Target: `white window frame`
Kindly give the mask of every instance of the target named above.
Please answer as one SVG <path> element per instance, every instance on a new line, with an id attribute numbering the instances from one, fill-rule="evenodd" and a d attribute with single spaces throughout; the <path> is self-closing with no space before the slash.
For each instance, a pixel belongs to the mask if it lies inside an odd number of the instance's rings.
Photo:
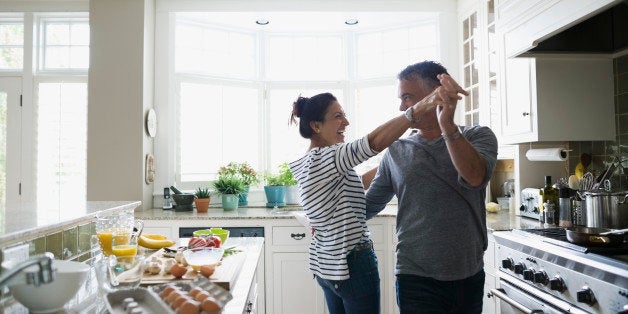
<path id="1" fill-rule="evenodd" d="M 170 105 L 176 103 L 176 97 L 173 87 L 177 86 L 176 75 L 174 71 L 174 48 L 167 43 L 173 42 L 174 37 L 175 9 L 168 7 L 160 10 L 158 5 L 156 19 L 155 62 L 156 66 L 155 73 L 156 86 L 155 99 L 161 100 L 156 102 L 155 107 L 158 113 L 158 121 L 159 127 L 155 141 L 156 173 L 154 195 L 162 195 L 164 187 L 174 184 L 186 190 L 192 190 L 201 185 L 207 185 L 209 182 L 181 182 L 177 172 L 179 168 L 176 156 L 178 150 L 176 141 L 177 123 L 177 109 Z M 271 82 L 260 79 L 264 84 L 263 89 L 268 90 L 287 88 L 292 88 L 307 85 L 308 89 L 326 88 L 332 86 L 336 89 L 341 85 L 344 94 L 343 99 L 339 99 L 349 116 L 353 116 L 355 105 L 352 94 L 357 86 L 366 86 L 383 82 L 398 84 L 396 75 L 384 78 L 355 80 L 355 65 L 353 61 L 347 64 L 348 75 L 346 80 L 339 82 Z M 448 69 L 451 74 L 457 77 L 458 62 L 457 55 L 452 52 L 457 45 L 457 36 L 449 36 L 442 32 L 448 32 L 449 28 L 442 28 L 441 23 L 445 22 L 454 26 L 456 22 L 455 16 L 443 15 L 435 19 L 435 27 L 442 33 L 437 36 L 438 43 L 437 52 L 441 57 L 442 62 Z M 258 153 L 258 157 L 263 168 L 255 170 L 262 172 L 269 170 L 269 152 L 267 152 L 268 135 L 264 134 L 262 140 L 262 147 Z M 267 102 L 264 98 L 260 103 L 263 110 L 260 114 L 262 133 L 267 119 Z M 353 54 L 354 44 L 351 38 L 345 40 L 349 53 Z M 260 43 L 260 60 L 265 60 L 263 43 Z M 347 138 L 356 138 L 355 129 L 351 129 Z M 262 78 L 266 77 L 262 66 L 259 75 Z"/>

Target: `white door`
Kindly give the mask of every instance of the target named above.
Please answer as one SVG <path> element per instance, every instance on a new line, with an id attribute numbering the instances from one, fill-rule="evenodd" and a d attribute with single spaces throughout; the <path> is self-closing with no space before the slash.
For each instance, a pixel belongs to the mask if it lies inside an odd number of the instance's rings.
<path id="1" fill-rule="evenodd" d="M 20 99 L 21 97 L 21 78 L 7 77 L 2 77 L 0 80 L 0 228 L 4 228 L 5 211 L 8 206 L 13 210 L 19 210 L 20 202 L 20 188 L 21 166 L 20 160 L 21 150 L 21 131 L 22 119 Z M 4 230 L 0 230 L 0 234 L 4 232 Z"/>
<path id="2" fill-rule="evenodd" d="M 531 68 L 533 64 L 529 58 L 509 58 L 505 60 L 504 76 L 505 84 L 505 104 L 501 105 L 504 109 L 502 112 L 502 134 L 506 136 L 512 136 L 533 133 L 533 116 L 532 108 L 534 99 L 532 99 L 532 86 L 531 77 L 532 73 Z"/>

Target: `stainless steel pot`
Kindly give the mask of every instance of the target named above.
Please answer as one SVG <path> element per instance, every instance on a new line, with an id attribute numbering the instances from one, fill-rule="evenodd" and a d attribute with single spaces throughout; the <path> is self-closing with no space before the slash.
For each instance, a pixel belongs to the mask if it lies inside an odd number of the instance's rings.
<path id="1" fill-rule="evenodd" d="M 582 193 L 586 204 L 586 226 L 592 228 L 599 228 L 622 229 L 628 227 L 628 191 L 618 192 L 609 192 L 602 190 L 596 190 Z"/>

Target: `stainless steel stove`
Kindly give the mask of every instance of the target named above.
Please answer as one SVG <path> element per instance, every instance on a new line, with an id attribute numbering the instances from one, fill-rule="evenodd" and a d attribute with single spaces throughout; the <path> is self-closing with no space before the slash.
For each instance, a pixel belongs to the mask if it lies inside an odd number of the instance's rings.
<path id="1" fill-rule="evenodd" d="M 628 314 L 628 242 L 617 248 L 585 247 L 574 245 L 567 241 L 564 228 L 553 228 L 551 229 L 532 229 L 493 233 L 497 243 L 496 255 L 498 259 L 500 285 L 498 289 L 492 289 L 491 295 L 500 299 L 501 313 L 565 313 Z"/>

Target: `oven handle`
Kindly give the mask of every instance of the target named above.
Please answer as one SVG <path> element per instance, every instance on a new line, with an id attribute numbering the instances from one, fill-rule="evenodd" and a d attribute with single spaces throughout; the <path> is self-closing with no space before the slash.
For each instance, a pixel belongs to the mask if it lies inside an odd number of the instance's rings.
<path id="1" fill-rule="evenodd" d="M 506 295 L 504 290 L 502 289 L 496 289 L 494 288 L 489 291 L 488 297 L 495 296 L 523 312 L 527 314 L 544 313 L 542 310 L 533 310 L 529 309 L 520 303 L 512 299 Z"/>

